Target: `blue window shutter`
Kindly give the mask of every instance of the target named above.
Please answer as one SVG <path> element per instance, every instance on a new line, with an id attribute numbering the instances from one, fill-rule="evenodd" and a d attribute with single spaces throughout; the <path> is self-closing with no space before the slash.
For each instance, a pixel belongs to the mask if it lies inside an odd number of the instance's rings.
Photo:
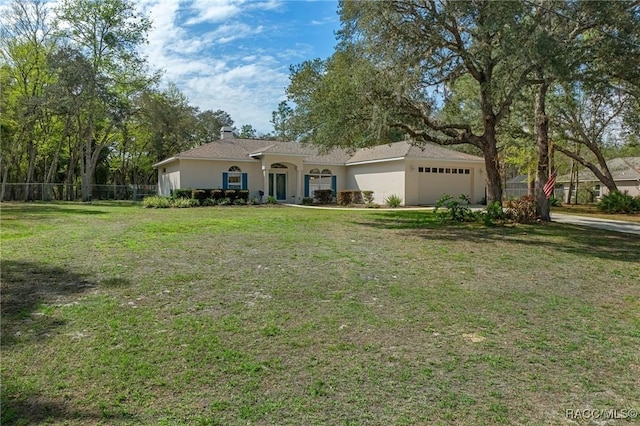
<path id="1" fill-rule="evenodd" d="M 310 177 L 309 175 L 305 175 L 304 180 L 304 197 L 309 197 L 309 189 Z"/>
<path id="2" fill-rule="evenodd" d="M 228 189 L 228 174 L 227 172 L 223 172 L 222 177 L 223 178 L 222 187 L 224 190 Z"/>
<path id="3" fill-rule="evenodd" d="M 337 196 L 337 177 L 336 175 L 332 175 L 331 180 L 331 188 L 333 192 L 333 197 Z"/>
<path id="4" fill-rule="evenodd" d="M 246 173 L 242 173 L 241 177 L 242 181 L 242 189 L 248 189 L 248 174 Z"/>

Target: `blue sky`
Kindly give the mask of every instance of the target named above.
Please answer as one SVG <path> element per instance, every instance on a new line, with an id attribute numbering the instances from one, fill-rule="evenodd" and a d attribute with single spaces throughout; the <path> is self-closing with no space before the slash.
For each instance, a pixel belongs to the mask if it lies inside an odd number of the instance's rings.
<path id="1" fill-rule="evenodd" d="M 137 0 L 137 4 L 152 19 L 154 27 L 149 36 L 149 44 L 143 48 L 151 67 L 164 70 L 163 83 L 174 82 L 189 99 L 190 104 L 205 110 L 224 110 L 230 114 L 237 128 L 250 123 L 260 134 L 272 131 L 271 114 L 285 97 L 285 90 L 289 81 L 289 66 L 314 58 L 328 58 L 336 45 L 335 33 L 339 28 L 338 1 L 244 0 Z"/>

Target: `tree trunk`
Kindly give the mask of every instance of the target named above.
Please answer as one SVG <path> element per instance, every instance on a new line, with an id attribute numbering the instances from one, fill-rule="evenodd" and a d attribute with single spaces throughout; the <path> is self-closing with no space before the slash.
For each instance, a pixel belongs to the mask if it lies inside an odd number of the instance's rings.
<path id="1" fill-rule="evenodd" d="M 549 166 L 549 159 L 548 118 L 546 114 L 546 97 L 550 82 L 543 79 L 542 83 L 538 85 L 538 90 L 536 94 L 535 116 L 536 124 L 536 147 L 538 159 L 537 163 L 536 182 L 535 194 L 536 202 L 536 212 L 542 221 L 550 221 L 550 203 L 543 190 L 549 178 L 550 173 Z"/>
<path id="2" fill-rule="evenodd" d="M 574 182 L 574 170 L 576 166 L 576 162 L 572 160 L 571 166 L 570 179 L 570 183 L 567 195 L 566 202 L 567 204 L 571 204 L 572 190 L 573 192 Z"/>
<path id="3" fill-rule="evenodd" d="M 28 165 L 26 177 L 25 182 L 25 186 L 24 201 L 32 201 L 32 195 L 31 184 L 35 167 L 36 153 L 36 147 L 32 140 L 29 141 L 27 150 L 28 154 Z"/>
<path id="4" fill-rule="evenodd" d="M 598 179 L 598 180 L 608 188 L 610 192 L 618 190 L 615 182 L 612 177 L 604 159 L 605 158 L 599 159 L 599 165 L 603 168 L 604 172 L 600 170 L 597 166 L 583 158 L 579 152 L 575 153 L 561 146 L 557 146 L 556 149 L 571 158 L 576 162 L 589 169 Z M 604 166 L 602 165 L 604 162 Z"/>
<path id="5" fill-rule="evenodd" d="M 485 161 L 485 165 L 487 176 L 486 180 L 487 186 L 487 196 L 486 198 L 487 206 L 494 202 L 502 203 L 502 188 L 497 147 L 495 139 L 494 137 L 492 141 L 487 141 L 482 145 L 482 149 Z"/>

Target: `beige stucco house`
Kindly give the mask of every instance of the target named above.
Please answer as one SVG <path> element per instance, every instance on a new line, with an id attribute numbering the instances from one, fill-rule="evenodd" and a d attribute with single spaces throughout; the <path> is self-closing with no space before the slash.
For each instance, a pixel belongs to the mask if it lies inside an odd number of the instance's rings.
<path id="1" fill-rule="evenodd" d="M 619 191 L 626 193 L 632 196 L 640 196 L 640 157 L 622 157 L 612 159 L 607 161 L 607 166 Z M 593 195 L 594 201 L 609 193 L 608 188 L 602 184 L 594 174 L 590 170 L 585 168 L 578 173 L 578 180 L 581 188 L 587 188 Z M 566 201 L 569 191 L 569 187 L 571 179 L 570 175 L 558 176 L 557 182 L 563 184 L 564 198 Z M 575 182 L 571 192 L 575 192 Z"/>
<path id="2" fill-rule="evenodd" d="M 154 165 L 158 170 L 158 186 L 160 195 L 170 195 L 173 190 L 181 188 L 201 188 L 248 189 L 251 197 L 260 198 L 260 192 L 264 193 L 263 202 L 269 194 L 281 202 L 300 203 L 303 197 L 311 197 L 316 189 L 331 189 L 335 192 L 342 190 L 374 190 L 374 201 L 381 204 L 390 195 L 395 194 L 401 197 L 406 205 L 432 205 L 444 194 L 455 196 L 466 194 L 474 204 L 485 199 L 485 175 L 484 162 L 482 158 L 455 151 L 433 144 L 417 147 L 407 142 L 399 142 L 361 149 L 354 152 L 337 149 L 322 154 L 315 148 L 297 143 L 235 138 L 230 128 L 223 128 L 220 140 L 179 153 Z"/>

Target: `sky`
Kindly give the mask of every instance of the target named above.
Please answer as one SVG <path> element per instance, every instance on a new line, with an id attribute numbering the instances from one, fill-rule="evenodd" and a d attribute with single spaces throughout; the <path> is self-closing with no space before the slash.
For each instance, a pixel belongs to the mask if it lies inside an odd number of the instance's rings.
<path id="1" fill-rule="evenodd" d="M 289 81 L 289 67 L 314 58 L 326 58 L 332 55 L 336 42 L 335 33 L 339 28 L 338 1 L 278 0 L 137 0 L 136 3 L 153 22 L 153 28 L 148 36 L 149 43 L 142 49 L 151 67 L 164 70 L 161 88 L 171 81 L 187 96 L 190 104 L 204 110 L 222 110 L 228 112 L 238 129 L 248 123 L 260 134 L 273 132 L 272 113 L 286 97 L 285 91 Z"/>

